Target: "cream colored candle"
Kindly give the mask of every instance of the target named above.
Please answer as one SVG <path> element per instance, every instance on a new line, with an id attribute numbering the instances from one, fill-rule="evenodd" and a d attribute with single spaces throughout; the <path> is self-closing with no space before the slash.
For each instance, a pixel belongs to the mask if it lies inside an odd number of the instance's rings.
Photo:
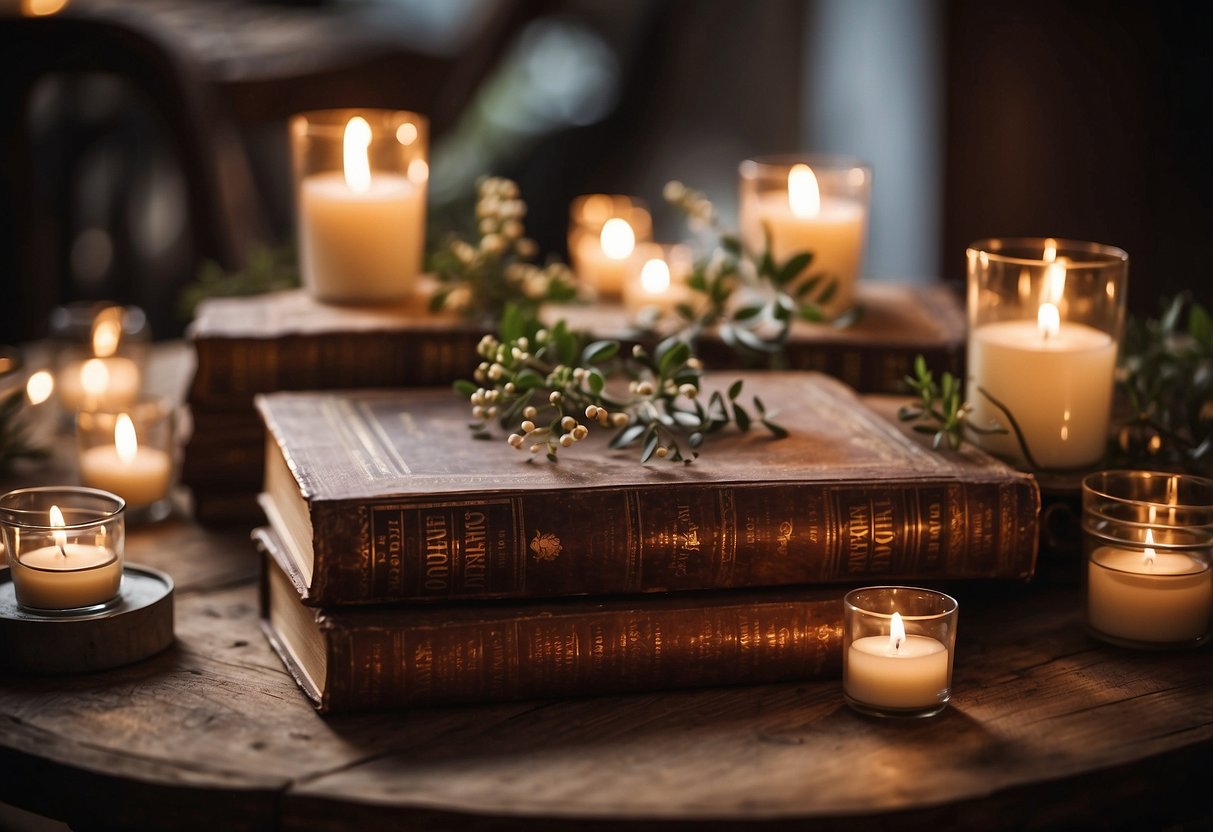
<path id="1" fill-rule="evenodd" d="M 401 298 L 411 294 L 422 266 L 426 202 L 424 162 L 417 160 L 410 165 L 409 175 L 370 170 L 366 149 L 371 141 L 371 128 L 364 119 L 355 117 L 346 128 L 344 172 L 317 173 L 302 180 L 299 193 L 299 241 L 303 273 L 310 292 L 321 301 L 357 303 Z"/>
<path id="2" fill-rule="evenodd" d="M 115 424 L 115 445 L 100 445 L 83 450 L 80 459 L 80 477 L 84 485 L 115 493 L 124 499 L 129 507 L 136 508 L 148 505 L 166 497 L 171 484 L 172 462 L 169 453 L 161 449 L 139 445 L 132 421 L 128 415 L 122 413 Z"/>
<path id="3" fill-rule="evenodd" d="M 906 636 L 900 614 L 893 613 L 890 635 L 868 636 L 854 640 L 848 648 L 844 670 L 844 690 L 851 699 L 875 708 L 902 709 L 927 708 L 938 705 L 946 696 L 950 685 L 949 676 L 950 657 L 944 644 L 933 638 L 916 635 Z"/>
<path id="4" fill-rule="evenodd" d="M 59 610 L 86 607 L 104 603 L 115 597 L 120 590 L 122 573 L 121 562 L 114 550 L 106 546 L 67 541 L 65 531 L 54 531 L 54 545 L 21 552 L 18 558 L 10 560 L 15 594 L 19 604 L 36 609 Z M 50 517 L 52 526 L 64 526 L 63 516 L 57 506 L 51 506 Z"/>
<path id="5" fill-rule="evenodd" d="M 973 406 L 972 423 L 983 427 L 995 422 L 1009 429 L 1006 418 L 976 389 L 979 385 L 1006 406 L 1020 427 L 1036 464 L 1049 468 L 1077 468 L 1101 459 L 1107 441 L 1117 347 L 1111 335 L 1081 323 L 1059 321 L 1056 306 L 1045 302 L 1040 308 L 1037 321 L 1003 321 L 979 326 L 970 336 L 968 373 L 971 381 L 967 398 Z M 991 452 L 1024 461 L 1014 434 L 980 436 L 979 443 Z"/>
<path id="6" fill-rule="evenodd" d="M 771 254 L 778 266 L 805 250 L 813 253 L 813 260 L 801 279 L 820 274 L 825 276 L 822 287 L 830 280 L 836 281 L 835 295 L 821 307 L 827 316 L 834 316 L 849 309 L 853 304 L 855 282 L 859 278 L 867 220 L 865 208 L 861 203 L 843 198 L 821 197 L 816 179 L 809 167 L 802 164 L 793 166 L 788 177 L 788 191 L 759 194 L 757 209 L 761 223 L 770 235 Z"/>
<path id="7" fill-rule="evenodd" d="M 68 362 L 59 374 L 56 383 L 62 407 L 71 410 L 94 409 L 117 409 L 127 406 L 137 398 L 141 384 L 141 376 L 137 363 L 122 356 L 108 356 Z"/>
<path id="8" fill-rule="evenodd" d="M 1213 606 L 1213 574 L 1206 563 L 1183 553 L 1156 552 L 1148 548 L 1143 552 L 1107 546 L 1092 551 L 1088 565 L 1088 622 L 1093 629 L 1106 635 L 1131 641 L 1162 644 L 1178 644 L 1195 641 L 1209 632 Z"/>
<path id="9" fill-rule="evenodd" d="M 575 255 L 577 276 L 593 288 L 600 297 L 618 298 L 622 296 L 630 275 L 635 269 L 636 238 L 634 230 L 625 219 L 614 217 L 605 222 L 597 239 L 587 235 L 580 238 Z"/>
<path id="10" fill-rule="evenodd" d="M 693 266 L 693 255 L 687 246 L 644 243 L 636 247 L 632 268 L 623 285 L 623 295 L 624 305 L 629 317 L 634 320 L 651 315 L 661 316 L 671 314 L 679 304 L 693 302 L 692 293 L 686 284 Z"/>

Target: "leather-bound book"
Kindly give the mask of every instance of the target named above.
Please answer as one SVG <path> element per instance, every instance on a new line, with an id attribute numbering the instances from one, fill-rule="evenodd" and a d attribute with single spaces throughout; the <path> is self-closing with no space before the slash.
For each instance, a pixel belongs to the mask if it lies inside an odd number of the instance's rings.
<path id="1" fill-rule="evenodd" d="M 270 641 L 306 695 L 321 712 L 408 707 L 773 682 L 838 676 L 841 668 L 842 589 L 792 589 L 690 593 L 606 599 L 564 599 L 525 603 L 485 602 L 424 607 L 310 607 L 302 605 L 293 564 L 273 530 L 262 527 L 253 533 L 265 556 L 262 577 L 262 623 Z"/>
<path id="2" fill-rule="evenodd" d="M 710 435 L 695 463 L 638 462 L 638 449 L 606 450 L 607 430 L 564 452 L 557 464 L 511 448 L 504 439 L 476 440 L 467 432 L 468 404 L 448 389 L 266 394 L 257 401 L 268 429 L 264 507 L 301 577 L 305 603 L 318 605 L 614 594 L 801 584 L 980 578 L 1026 579 L 1033 573 L 1037 548 L 1039 493 L 1035 480 L 972 448 L 957 452 L 936 452 L 869 408 L 847 386 L 815 372 L 749 373 L 739 401 L 758 395 L 790 435 L 779 440 L 758 427 L 743 435 L 732 430 Z M 726 387 L 734 375 L 707 375 L 703 392 Z"/>

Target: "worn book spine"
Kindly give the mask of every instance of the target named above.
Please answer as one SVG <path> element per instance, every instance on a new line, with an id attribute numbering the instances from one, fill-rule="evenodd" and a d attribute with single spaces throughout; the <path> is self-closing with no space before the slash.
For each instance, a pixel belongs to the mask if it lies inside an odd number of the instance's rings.
<path id="1" fill-rule="evenodd" d="M 325 680 L 319 691 L 311 685 L 284 642 L 273 617 L 262 614 L 269 637 L 291 672 L 321 712 L 410 707 L 775 682 L 837 677 L 841 670 L 842 613 L 841 592 L 806 591 L 801 594 L 687 596 L 675 603 L 667 599 L 639 599 L 629 603 L 602 603 L 586 599 L 506 610 L 488 606 L 481 615 L 441 620 L 436 616 L 419 616 L 406 609 L 310 610 L 323 638 Z M 267 561 L 264 574 L 278 567 Z M 263 589 L 263 612 L 269 607 Z"/>
<path id="2" fill-rule="evenodd" d="M 1036 559 L 1039 495 L 1030 477 L 959 481 L 912 479 L 874 483 L 800 482 L 587 488 L 458 498 L 315 501 L 311 505 L 314 563 L 310 605 L 591 594 L 596 595 L 723 588 L 917 579 L 1029 578 Z"/>
<path id="3" fill-rule="evenodd" d="M 222 409 L 245 409 L 251 412 L 255 393 L 280 390 L 313 390 L 355 387 L 410 387 L 444 385 L 469 374 L 479 361 L 475 348 L 482 334 L 478 328 L 453 325 L 449 328 L 385 330 L 287 335 L 275 338 L 222 338 L 200 337 L 193 339 L 198 360 L 188 399 L 194 408 Z"/>

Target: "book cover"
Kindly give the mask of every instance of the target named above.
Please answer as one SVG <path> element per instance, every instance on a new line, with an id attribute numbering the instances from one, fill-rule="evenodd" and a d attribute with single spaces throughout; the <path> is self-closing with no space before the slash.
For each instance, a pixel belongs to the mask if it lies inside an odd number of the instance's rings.
<path id="1" fill-rule="evenodd" d="M 363 387 L 409 387 L 444 384 L 469 375 L 479 360 L 474 349 L 486 329 L 456 318 L 429 313 L 418 299 L 397 306 L 349 307 L 318 303 L 300 289 L 248 297 L 211 299 L 202 303 L 189 332 L 197 354 L 197 365 L 189 396 L 194 410 L 248 409 L 255 394 L 280 390 L 311 390 Z M 902 393 L 915 356 L 922 353 L 935 370 L 960 373 L 964 354 L 965 319 L 959 300 L 943 284 L 861 281 L 857 293 L 865 312 L 857 324 L 847 328 L 796 322 L 786 344 L 786 368 L 825 371 L 864 393 Z M 545 312 L 546 319 L 566 318 L 571 327 L 604 337 L 652 347 L 661 334 L 633 331 L 623 308 L 616 304 L 553 307 Z M 713 369 L 743 369 L 749 362 L 709 332 L 698 343 L 699 356 Z"/>
<path id="2" fill-rule="evenodd" d="M 956 453 L 933 452 L 872 410 L 840 382 L 816 373 L 783 372 L 748 374 L 742 397 L 760 396 L 791 436 L 780 440 L 762 432 L 713 434 L 695 464 L 638 463 L 636 450 L 608 451 L 603 439 L 554 464 L 510 448 L 504 440 L 475 440 L 467 432 L 468 404 L 449 390 L 266 394 L 257 400 L 268 429 L 264 507 L 303 576 L 307 604 L 338 604 L 624 593 L 911 579 L 1029 578 L 1036 562 L 1039 495 L 1035 480 L 970 447 Z M 703 389 L 724 388 L 734 377 L 707 375 Z"/>
<path id="3" fill-rule="evenodd" d="M 841 670 L 842 590 L 734 591 L 607 599 L 567 599 L 521 604 L 483 603 L 424 608 L 395 607 L 315 608 L 302 605 L 292 565 L 273 530 L 261 528 L 253 535 L 264 555 L 261 594 L 262 623 L 269 640 L 306 695 L 321 712 L 408 707 L 773 682 L 838 676 Z"/>

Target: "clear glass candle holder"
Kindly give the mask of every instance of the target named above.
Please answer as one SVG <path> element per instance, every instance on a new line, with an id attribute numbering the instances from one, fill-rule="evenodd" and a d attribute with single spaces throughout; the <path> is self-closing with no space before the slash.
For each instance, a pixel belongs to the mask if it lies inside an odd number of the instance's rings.
<path id="1" fill-rule="evenodd" d="M 1103 456 L 1107 444 L 1117 351 L 1124 324 L 1129 255 L 1116 247 L 1048 237 L 980 240 L 967 249 L 967 302 L 969 331 L 967 400 L 973 407 L 969 423 L 982 430 L 1000 428 L 1005 432 L 981 434 L 977 440 L 985 449 L 1021 467 L 1042 470 L 1087 470 Z M 1017 439 L 1012 418 L 1024 441 Z"/>
<path id="2" fill-rule="evenodd" d="M 769 237 L 771 255 L 779 266 L 802 252 L 811 252 L 814 257 L 798 279 L 798 284 L 821 276 L 815 287 L 802 300 L 815 302 L 826 317 L 835 317 L 853 307 L 856 281 L 861 277 L 870 210 L 872 172 L 869 164 L 844 156 L 805 155 L 757 157 L 740 163 L 739 209 L 742 244 L 749 252 L 760 253 L 765 249 Z"/>
<path id="3" fill-rule="evenodd" d="M 1097 472 L 1086 477 L 1082 485 L 1084 550 L 1086 555 L 1085 589 L 1088 631 L 1097 638 L 1121 646 L 1150 649 L 1191 648 L 1207 642 L 1213 629 L 1213 480 L 1182 474 L 1126 470 Z"/>
<path id="4" fill-rule="evenodd" d="M 290 131 L 295 176 L 298 248 L 304 286 L 318 300 L 336 303 L 364 304 L 404 299 L 413 293 L 422 268 L 428 177 L 428 119 L 409 111 L 365 109 L 338 109 L 301 113 L 291 118 Z"/>
<path id="5" fill-rule="evenodd" d="M 0 496 L 0 530 L 6 551 L 17 602 L 22 609 L 37 614 L 73 615 L 90 614 L 110 608 L 118 603 L 121 589 L 125 529 L 124 522 L 124 502 L 120 496 L 96 489 L 64 486 L 19 489 Z"/>
<path id="6" fill-rule="evenodd" d="M 631 321 L 644 326 L 649 326 L 674 313 L 678 305 L 692 303 L 692 294 L 688 286 L 688 280 L 694 268 L 694 258 L 690 247 L 678 244 L 639 243 L 631 263 L 631 269 L 625 280 L 623 291 L 624 306 Z"/>
<path id="7" fill-rule="evenodd" d="M 169 495 L 174 479 L 174 412 L 160 399 L 143 399 L 119 411 L 85 411 L 77 415 L 77 433 L 79 473 L 82 485 L 114 493 L 123 498 L 133 519 L 158 519 L 167 513 Z"/>
<path id="8" fill-rule="evenodd" d="M 851 707 L 865 714 L 887 717 L 928 717 L 940 713 L 950 700 L 952 672 L 959 604 L 948 595 L 930 590 L 911 587 L 883 586 L 857 589 L 847 593 L 844 600 L 843 685 L 845 699 Z"/>
<path id="9" fill-rule="evenodd" d="M 590 194 L 576 197 L 570 205 L 570 223 L 568 237 L 569 263 L 582 284 L 592 289 L 598 297 L 616 299 L 623 297 L 626 284 L 636 262 L 636 244 L 652 241 L 652 217 L 644 203 L 632 197 L 622 195 Z"/>
<path id="10" fill-rule="evenodd" d="M 50 334 L 56 345 L 55 387 L 60 404 L 67 411 L 122 407 L 131 403 L 139 396 L 142 386 L 142 376 L 150 344 L 150 332 L 145 314 L 141 308 L 107 303 L 80 302 L 57 307 L 51 314 Z"/>

